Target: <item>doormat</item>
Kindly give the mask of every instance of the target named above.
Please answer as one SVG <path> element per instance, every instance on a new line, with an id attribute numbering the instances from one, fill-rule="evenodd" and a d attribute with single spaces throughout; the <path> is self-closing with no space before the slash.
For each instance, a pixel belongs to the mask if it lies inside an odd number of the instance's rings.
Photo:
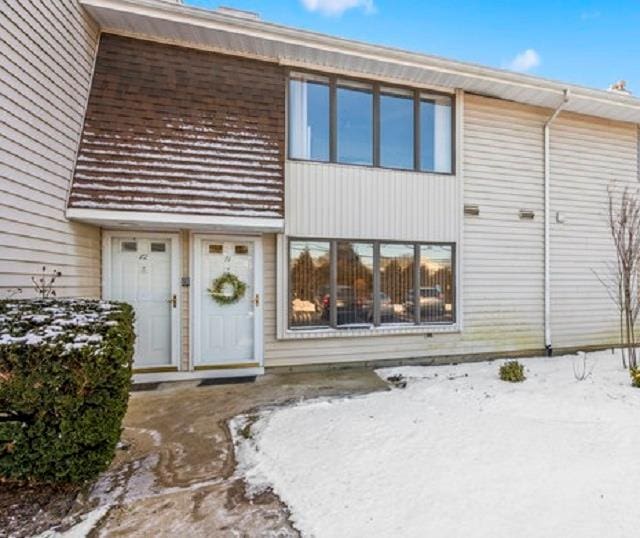
<path id="1" fill-rule="evenodd" d="M 151 391 L 155 390 L 159 387 L 160 383 L 158 382 L 153 382 L 151 383 L 134 383 L 131 388 L 130 391 L 132 392 L 136 392 Z"/>
<path id="2" fill-rule="evenodd" d="M 198 386 L 224 385 L 233 384 L 250 383 L 255 382 L 257 376 L 244 376 L 242 377 L 214 378 L 203 379 Z"/>

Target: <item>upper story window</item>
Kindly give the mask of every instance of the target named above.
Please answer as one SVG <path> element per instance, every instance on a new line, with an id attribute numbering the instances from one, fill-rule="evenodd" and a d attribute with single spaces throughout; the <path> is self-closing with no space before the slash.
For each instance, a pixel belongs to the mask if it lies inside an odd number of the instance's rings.
<path id="1" fill-rule="evenodd" d="M 453 96 L 331 77 L 306 74 L 291 74 L 289 86 L 289 158 L 440 173 L 453 173 Z"/>
<path id="2" fill-rule="evenodd" d="M 373 165 L 373 91 L 370 85 L 338 81 L 336 96 L 337 104 L 337 162 L 349 164 Z"/>
<path id="3" fill-rule="evenodd" d="M 420 129 L 420 170 L 447 173 L 452 170 L 452 109 L 451 98 L 438 95 L 421 94 L 419 103 Z"/>
<path id="4" fill-rule="evenodd" d="M 414 97 L 413 92 L 382 88 L 380 96 L 380 164 L 384 167 L 407 169 L 413 169 L 415 165 L 414 152 Z"/>
<path id="5" fill-rule="evenodd" d="M 291 158 L 321 161 L 330 161 L 330 137 L 329 133 L 330 117 L 330 92 L 329 79 L 322 77 L 308 77 L 302 78 L 291 77 L 289 87 L 289 153 Z"/>

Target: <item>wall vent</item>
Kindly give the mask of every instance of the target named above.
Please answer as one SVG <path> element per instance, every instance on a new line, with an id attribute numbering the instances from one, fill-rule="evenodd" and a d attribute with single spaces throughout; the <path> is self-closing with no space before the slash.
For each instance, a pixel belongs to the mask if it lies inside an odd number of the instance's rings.
<path id="1" fill-rule="evenodd" d="M 519 214 L 519 218 L 525 220 L 533 220 L 535 217 L 535 212 L 531 210 L 525 209 L 520 209 Z"/>
<path id="2" fill-rule="evenodd" d="M 480 211 L 478 205 L 465 205 L 464 208 L 464 213 L 465 215 L 474 216 L 479 216 Z"/>

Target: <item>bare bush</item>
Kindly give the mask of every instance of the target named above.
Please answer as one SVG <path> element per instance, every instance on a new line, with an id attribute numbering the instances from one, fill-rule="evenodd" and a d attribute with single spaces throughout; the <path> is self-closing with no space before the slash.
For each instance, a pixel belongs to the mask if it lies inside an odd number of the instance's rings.
<path id="1" fill-rule="evenodd" d="M 579 352 L 574 359 L 573 366 L 574 375 L 575 379 L 579 381 L 583 381 L 591 376 L 593 372 L 594 365 L 592 362 L 590 365 L 587 353 L 583 352 Z"/>
<path id="2" fill-rule="evenodd" d="M 637 191 L 631 192 L 627 186 L 617 195 L 614 183 L 608 186 L 608 226 L 614 245 L 616 253 L 616 261 L 607 263 L 607 274 L 603 276 L 597 275 L 607 290 L 609 295 L 618 308 L 620 316 L 620 342 L 622 349 L 623 366 L 635 369 L 638 363 L 635 336 L 635 327 L 640 308 L 639 288 L 638 284 L 640 271 L 640 202 Z"/>

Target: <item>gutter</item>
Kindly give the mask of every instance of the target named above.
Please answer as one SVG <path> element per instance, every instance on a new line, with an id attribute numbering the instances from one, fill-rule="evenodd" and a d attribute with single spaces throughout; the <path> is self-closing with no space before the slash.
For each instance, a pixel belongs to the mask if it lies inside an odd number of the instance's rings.
<path id="1" fill-rule="evenodd" d="M 543 134 L 544 138 L 544 328 L 545 348 L 547 356 L 551 356 L 553 352 L 552 344 L 551 325 L 551 292 L 550 271 L 551 267 L 550 254 L 550 142 L 550 127 L 560 113 L 566 106 L 570 99 L 569 89 L 565 89 L 563 102 L 558 106 L 544 124 Z"/>

